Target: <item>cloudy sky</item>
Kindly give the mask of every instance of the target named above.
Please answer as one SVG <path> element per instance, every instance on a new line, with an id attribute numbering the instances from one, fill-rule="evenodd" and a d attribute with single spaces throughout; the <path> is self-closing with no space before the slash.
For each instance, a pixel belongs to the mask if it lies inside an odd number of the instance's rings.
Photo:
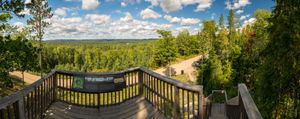
<path id="1" fill-rule="evenodd" d="M 209 20 L 218 20 L 221 13 L 223 13 L 225 17 L 225 23 L 227 23 L 227 17 L 229 9 L 234 9 L 238 19 L 241 21 L 241 24 L 247 24 L 254 20 L 253 12 L 257 9 L 266 9 L 271 10 L 275 3 L 271 0 L 195 0 L 49 0 L 49 4 L 52 9 L 54 15 L 51 19 L 51 25 L 46 30 L 45 40 L 60 39 L 132 39 L 153 38 L 157 38 L 158 36 L 155 31 L 158 29 L 170 30 L 175 36 L 179 32 L 186 29 L 193 33 L 197 33 L 202 27 L 202 21 Z M 15 25 L 26 25 L 26 19 L 31 16 L 27 16 L 23 19 L 15 18 L 9 22 Z M 24 14 L 27 13 L 25 9 Z"/>

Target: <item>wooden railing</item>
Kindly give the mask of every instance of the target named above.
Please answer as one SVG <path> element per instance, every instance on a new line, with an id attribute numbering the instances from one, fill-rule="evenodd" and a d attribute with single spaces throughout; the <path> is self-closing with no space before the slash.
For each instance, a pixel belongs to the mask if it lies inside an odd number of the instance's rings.
<path id="1" fill-rule="evenodd" d="M 239 84 L 238 87 L 238 101 L 237 105 L 231 105 L 227 104 L 226 107 L 227 113 L 227 117 L 231 119 L 263 119 L 260 112 L 259 111 L 248 90 L 245 84 Z"/>
<path id="2" fill-rule="evenodd" d="M 142 96 L 157 109 L 163 113 L 166 117 L 173 118 L 198 118 L 202 119 L 204 116 L 202 86 L 193 85 L 189 85 L 158 74 L 144 68 L 134 68 L 129 70 L 113 73 L 82 73 L 66 71 L 53 71 L 48 75 L 26 88 L 0 100 L 0 119 L 12 119 L 10 118 L 28 119 L 43 118 L 44 113 L 54 101 L 60 101 L 75 105 L 97 108 L 105 106 L 118 105 L 125 101 L 138 96 Z M 122 90 L 106 92 L 90 92 L 74 90 L 71 87 L 74 80 L 74 75 L 102 76 L 119 74 L 123 74 L 126 81 L 126 87 Z"/>
<path id="3" fill-rule="evenodd" d="M 57 100 L 63 102 L 75 105 L 83 106 L 88 107 L 93 107 L 97 108 L 105 106 L 109 106 L 121 104 L 121 103 L 134 97 L 139 96 L 139 89 L 138 91 L 139 86 L 138 71 L 139 73 L 138 68 L 133 69 L 114 73 L 84 73 L 65 71 L 56 71 L 57 79 L 57 86 L 58 84 L 57 91 L 58 89 L 57 96 Z M 74 81 L 74 77 L 79 75 L 92 76 L 96 77 L 99 76 L 110 76 L 117 75 L 119 74 L 123 74 L 126 81 L 126 86 L 124 89 L 115 91 L 96 92 L 82 91 L 74 90 L 72 87 Z"/>
<path id="4" fill-rule="evenodd" d="M 158 74 L 144 68 L 134 68 L 129 70 L 113 73 L 82 73 L 66 71 L 53 71 L 46 76 L 22 90 L 15 93 L 0 100 L 0 119 L 30 119 L 43 118 L 45 112 L 53 102 L 60 101 L 71 104 L 88 107 L 97 108 L 121 104 L 125 101 L 141 95 L 151 104 L 168 118 L 194 118 L 203 119 L 208 117 L 210 111 L 209 102 L 205 102 L 203 94 L 202 86 L 186 84 Z M 105 92 L 92 92 L 75 90 L 71 87 L 74 80 L 74 75 L 99 76 L 104 76 L 117 75 L 121 73 L 126 82 L 126 86 L 121 90 Z M 238 105 L 226 105 L 227 114 L 228 118 L 239 119 L 263 119 L 248 91 L 244 84 L 238 84 Z"/>
<path id="5" fill-rule="evenodd" d="M 143 80 L 142 84 L 142 88 L 143 94 L 150 103 L 159 110 L 164 113 L 167 117 L 171 118 L 198 118 L 202 119 L 203 117 L 203 99 L 202 86 L 194 85 L 189 85 L 181 82 L 158 74 L 144 68 L 141 68 L 141 76 Z"/>
<path id="6" fill-rule="evenodd" d="M 42 118 L 44 113 L 49 106 L 55 101 L 56 97 L 56 78 L 55 71 L 54 71 L 50 73 L 50 74 L 34 83 L 28 87 L 9 96 L 5 97 L 0 100 L 0 119 L 25 119 Z"/>

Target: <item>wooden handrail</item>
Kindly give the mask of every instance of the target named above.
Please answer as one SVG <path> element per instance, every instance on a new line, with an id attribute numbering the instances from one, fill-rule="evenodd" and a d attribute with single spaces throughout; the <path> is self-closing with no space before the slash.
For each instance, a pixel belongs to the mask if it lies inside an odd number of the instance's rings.
<path id="1" fill-rule="evenodd" d="M 49 74 L 44 77 L 43 77 L 35 82 L 26 87 L 25 88 L 10 95 L 2 98 L 1 100 L 0 98 L 0 109 L 4 108 L 12 103 L 17 101 L 18 100 L 19 100 L 29 93 L 30 92 L 34 90 L 35 88 L 36 87 L 41 85 L 44 81 L 45 80 L 54 74 L 55 74 L 56 71 L 54 70 L 52 70 Z"/>
<path id="2" fill-rule="evenodd" d="M 188 90 L 195 91 L 201 91 L 202 93 L 203 86 L 201 85 L 193 85 L 181 82 L 182 81 L 172 79 L 172 78 L 167 77 L 152 71 L 146 68 L 142 67 L 134 67 L 136 68 L 132 68 L 117 72 L 108 72 L 104 73 L 90 72 L 77 72 L 61 70 L 55 70 L 55 72 L 59 73 L 81 75 L 99 76 L 104 75 L 114 75 L 126 72 L 130 72 L 140 70 L 153 76 L 161 80 L 165 81 L 178 87 L 181 88 Z"/>
<path id="3" fill-rule="evenodd" d="M 261 114 L 258 109 L 249 92 L 245 84 L 238 84 L 238 90 L 239 100 L 239 104 L 242 109 L 240 109 L 242 117 L 242 118 L 251 119 L 263 119 Z"/>
<path id="4" fill-rule="evenodd" d="M 147 73 L 154 77 L 169 83 L 180 88 L 192 91 L 201 92 L 202 92 L 203 86 L 201 85 L 193 85 L 181 82 L 182 81 L 177 80 L 164 76 L 152 71 L 147 69 L 143 67 L 138 68 L 142 71 Z"/>

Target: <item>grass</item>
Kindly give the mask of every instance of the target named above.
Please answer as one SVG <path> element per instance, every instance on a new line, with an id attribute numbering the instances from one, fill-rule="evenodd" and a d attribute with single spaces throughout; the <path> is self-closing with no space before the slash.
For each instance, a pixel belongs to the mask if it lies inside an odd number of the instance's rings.
<path id="1" fill-rule="evenodd" d="M 23 82 L 17 79 L 13 78 L 11 78 L 13 83 L 13 88 L 0 87 L 0 99 L 3 97 L 13 94 L 13 93 L 22 89 L 27 86 L 27 84 L 23 85 Z"/>
<path id="2" fill-rule="evenodd" d="M 180 75 L 172 76 L 171 78 L 178 80 L 182 82 L 190 84 L 194 84 L 195 83 L 190 80 L 188 75 L 186 74 L 182 74 Z"/>

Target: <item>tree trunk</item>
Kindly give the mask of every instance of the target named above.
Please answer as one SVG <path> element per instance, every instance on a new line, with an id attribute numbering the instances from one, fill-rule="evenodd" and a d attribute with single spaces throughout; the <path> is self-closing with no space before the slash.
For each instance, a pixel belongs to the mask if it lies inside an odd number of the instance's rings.
<path id="1" fill-rule="evenodd" d="M 23 85 L 23 87 L 25 83 L 24 72 L 23 70 L 22 73 Z"/>
<path id="2" fill-rule="evenodd" d="M 38 35 L 39 41 L 40 52 L 39 55 L 39 61 L 41 77 L 43 77 L 43 67 L 42 62 L 43 56 L 42 58 L 43 54 L 42 56 L 43 51 L 42 40 L 42 33 L 41 29 L 42 25 L 41 27 L 41 21 L 39 21 Z"/>

